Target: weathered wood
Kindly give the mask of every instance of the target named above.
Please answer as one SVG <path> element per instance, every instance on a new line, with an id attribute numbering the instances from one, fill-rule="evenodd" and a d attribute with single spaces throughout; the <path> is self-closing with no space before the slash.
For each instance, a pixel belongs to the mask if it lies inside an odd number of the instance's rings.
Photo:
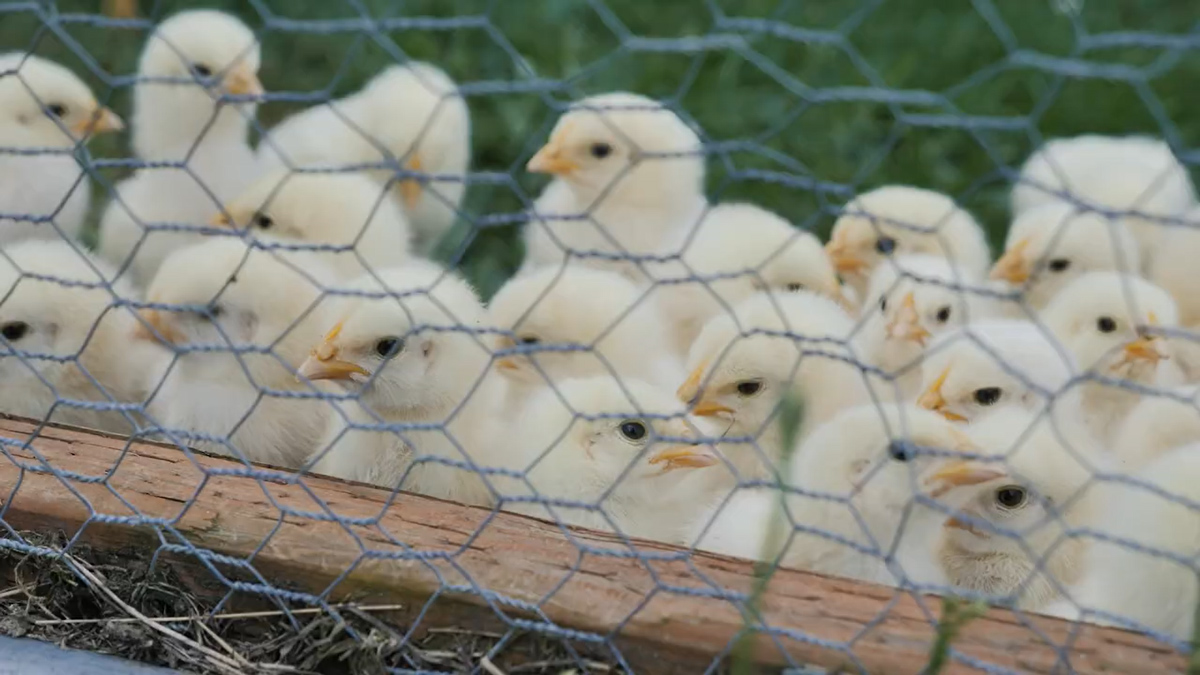
<path id="1" fill-rule="evenodd" d="M 666 545 L 638 542 L 637 556 L 613 536 L 584 531 L 570 531 L 534 519 L 470 507 L 318 477 L 304 477 L 303 484 L 213 473 L 246 468 L 240 462 L 75 430 L 44 427 L 26 448 L 7 447 L 11 460 L 0 461 L 0 493 L 5 523 L 17 529 L 62 528 L 96 546 L 159 545 L 154 526 L 101 523 L 96 516 L 137 516 L 171 524 L 194 547 L 243 560 L 270 583 L 301 589 L 336 600 L 352 594 L 409 601 L 417 611 L 436 592 L 442 591 L 424 619 L 426 626 L 471 615 L 500 622 L 532 616 L 499 598 L 534 606 L 557 626 L 607 636 L 636 670 L 698 672 L 726 651 L 744 628 L 743 605 L 733 595 L 749 593 L 754 578 L 748 562 L 704 554 L 685 555 Z M 759 611 L 770 630 L 756 635 L 753 654 L 764 664 L 802 663 L 878 673 L 918 673 L 926 661 L 940 602 L 888 588 L 782 569 L 772 579 Z M 996 609 L 967 626 L 955 644 L 958 660 L 945 672 L 976 672 L 973 663 L 1038 674 L 1064 671 L 1064 657 L 1076 672 L 1141 673 L 1182 672 L 1185 659 L 1169 647 L 1143 636 Z M 38 427 L 26 421 L 0 418 L 0 436 L 24 442 Z M 493 605 L 477 593 L 446 593 L 447 585 L 490 591 Z M 682 589 L 726 593 L 727 599 L 687 595 Z M 63 479 L 54 470 L 86 475 L 91 481 Z M 580 545 L 621 555 L 581 554 Z M 168 531 L 167 542 L 185 543 Z"/>

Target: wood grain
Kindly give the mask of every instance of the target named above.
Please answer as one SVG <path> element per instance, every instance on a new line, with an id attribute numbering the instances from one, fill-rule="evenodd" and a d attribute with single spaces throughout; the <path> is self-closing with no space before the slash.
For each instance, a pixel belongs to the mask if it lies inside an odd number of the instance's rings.
<path id="1" fill-rule="evenodd" d="M 248 467 L 236 461 L 77 430 L 38 425 L 18 419 L 0 418 L 0 436 L 10 441 L 0 467 L 3 522 L 15 529 L 61 528 L 96 547 L 159 546 L 161 541 L 195 546 L 179 556 L 196 562 L 207 553 L 228 556 L 239 564 L 211 563 L 226 578 L 249 582 L 254 594 L 262 582 L 305 591 L 335 601 L 350 596 L 408 603 L 426 626 L 468 622 L 510 626 L 514 619 L 531 619 L 550 628 L 593 633 L 579 638 L 609 645 L 639 672 L 700 672 L 727 653 L 744 628 L 744 597 L 754 581 L 751 563 L 707 554 L 688 554 L 667 545 L 638 542 L 635 550 L 606 534 L 575 530 L 528 518 L 314 476 L 298 481 L 281 471 L 270 481 L 237 474 Z M 918 674 L 927 660 L 940 602 L 888 588 L 782 569 L 771 580 L 760 611 L 762 629 L 754 637 L 753 654 L 764 665 L 804 664 L 877 673 Z M 1127 673 L 1183 672 L 1184 658 L 1168 646 L 1137 634 L 996 609 L 967 626 L 955 644 L 955 661 L 945 672 L 979 672 L 978 664 L 1024 672 Z M 159 525 L 114 523 L 114 517 L 148 518 Z M 487 590 L 486 596 L 451 588 Z M 86 479 L 65 479 L 64 470 Z M 226 580 L 206 580 L 224 589 Z"/>

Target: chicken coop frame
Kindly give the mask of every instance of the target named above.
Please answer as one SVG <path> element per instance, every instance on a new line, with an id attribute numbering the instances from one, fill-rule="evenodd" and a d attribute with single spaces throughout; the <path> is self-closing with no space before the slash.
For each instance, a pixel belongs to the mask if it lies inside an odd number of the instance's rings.
<path id="1" fill-rule="evenodd" d="M 921 673 L 936 637 L 939 602 L 937 598 L 895 593 L 894 589 L 786 569 L 774 569 L 756 607 L 747 600 L 759 578 L 752 563 L 638 540 L 633 550 L 625 539 L 515 515 L 315 476 L 300 482 L 282 472 L 172 447 L 3 416 L 0 435 L 7 461 L 0 463 L 3 521 L 14 530 L 65 531 L 72 545 L 82 541 L 99 550 L 140 547 L 162 564 L 177 566 L 201 589 L 214 580 L 224 593 L 231 587 L 292 602 L 384 602 L 401 607 L 388 619 L 420 629 L 446 624 L 492 627 L 520 623 L 529 630 L 612 640 L 626 665 L 637 672 L 696 673 L 715 666 L 744 635 L 749 637 L 754 662 L 775 666 L 802 664 L 875 673 Z M 954 640 L 947 672 L 995 672 L 1162 673 L 1184 671 L 1186 658 L 1169 646 L 1125 631 L 993 608 L 964 627 Z M 219 565 L 241 561 L 266 583 L 233 583 L 217 576 Z"/>

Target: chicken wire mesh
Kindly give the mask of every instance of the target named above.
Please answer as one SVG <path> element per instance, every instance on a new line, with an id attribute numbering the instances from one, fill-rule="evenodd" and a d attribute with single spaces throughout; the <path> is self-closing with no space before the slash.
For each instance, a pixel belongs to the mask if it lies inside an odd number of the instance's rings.
<path id="1" fill-rule="evenodd" d="M 31 435 L 55 439 L 52 423 L 97 429 L 124 437 L 111 467 L 70 468 L 21 437 L 5 436 L 5 560 L 56 559 L 61 576 L 39 573 L 34 588 L 85 584 L 129 615 L 227 617 L 238 600 L 267 602 L 274 631 L 344 637 L 356 647 L 322 651 L 270 633 L 274 652 L 176 617 L 170 663 L 222 672 L 267 672 L 270 661 L 320 672 L 487 672 L 524 635 L 552 645 L 525 670 L 637 670 L 620 639 L 633 620 L 664 595 L 735 609 L 750 632 L 839 652 L 853 670 L 870 670 L 857 648 L 892 607 L 842 640 L 768 620 L 757 607 L 771 598 L 706 577 L 685 586 L 652 571 L 705 550 L 766 561 L 765 575 L 790 567 L 956 597 L 1035 612 L 1128 626 L 1186 651 L 1196 602 L 1195 382 L 1191 148 L 1199 131 L 1184 94 L 1197 74 L 1195 13 L 1170 1 L 1123 8 L 1082 3 L 970 4 L 718 0 L 652 8 L 636 2 L 243 2 L 197 4 L 0 2 L 0 219 L 5 296 L 0 304 L 4 412 L 38 421 Z M 492 586 L 465 556 L 511 512 L 549 520 L 577 558 L 553 585 L 530 594 Z M 121 562 L 84 560 L 85 538 L 105 524 L 151 532 L 153 558 L 176 556 L 200 564 L 216 604 L 146 604 L 145 591 L 112 592 Z M 652 586 L 597 632 L 547 610 L 592 557 L 635 560 L 651 572 Z M 246 549 L 179 525 L 228 478 L 259 485 L 278 527 Z M 410 626 L 389 625 L 337 599 L 335 590 L 374 564 L 436 579 Z M 351 557 L 330 579 L 308 588 L 271 568 L 277 531 L 292 523 L 338 523 Z M 158 441 L 177 454 L 183 497 L 171 516 L 129 495 L 119 469 L 141 441 Z M 442 661 L 416 628 L 448 596 L 464 596 L 504 631 Z M 85 525 L 60 537 L 23 531 L 16 519 L 27 475 L 49 475 L 78 499 Z M 389 531 L 406 491 L 477 507 L 462 540 L 434 543 Z M 371 483 L 387 493 L 372 512 L 347 511 L 318 475 Z M 36 627 L 71 617 L 47 600 L 38 612 L 7 610 Z M 710 672 L 738 665 L 737 637 L 711 649 Z M 955 652 L 957 660 L 991 672 L 1011 669 Z M 297 487 L 301 500 L 275 499 L 266 485 Z M 577 526 L 615 533 L 603 540 L 569 529 Z M 97 485 L 117 508 L 98 507 Z"/>

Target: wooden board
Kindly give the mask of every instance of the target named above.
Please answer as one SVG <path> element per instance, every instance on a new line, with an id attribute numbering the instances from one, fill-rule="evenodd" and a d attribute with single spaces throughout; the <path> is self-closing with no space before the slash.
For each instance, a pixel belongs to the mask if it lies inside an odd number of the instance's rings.
<path id="1" fill-rule="evenodd" d="M 161 541 L 195 546 L 180 555 L 197 561 L 202 552 L 230 556 L 241 564 L 211 563 L 230 578 L 305 590 L 333 601 L 349 596 L 409 603 L 414 617 L 425 608 L 425 626 L 467 621 L 508 625 L 515 619 L 531 619 L 551 627 L 592 633 L 602 648 L 607 638 L 637 672 L 701 672 L 727 651 L 744 629 L 744 598 L 755 582 L 751 563 L 707 554 L 692 554 L 661 544 L 639 542 L 635 550 L 606 534 L 568 530 L 534 519 L 319 477 L 305 477 L 301 483 L 282 471 L 269 481 L 245 475 L 248 467 L 236 461 L 71 429 L 43 427 L 27 447 L 8 446 L 0 467 L 1 518 L 14 529 L 61 528 L 96 547 L 159 546 Z M 760 610 L 766 630 L 755 634 L 754 656 L 765 665 L 802 664 L 905 675 L 920 672 L 927 660 L 940 600 L 910 596 L 894 589 L 782 569 L 773 576 Z M 955 661 L 945 672 L 979 672 L 978 663 L 1019 672 L 1065 672 L 1063 658 L 1076 673 L 1182 673 L 1185 659 L 1165 644 L 1126 632 L 996 609 L 967 626 L 955 643 Z M 27 421 L 0 418 L 0 437 L 24 443 L 39 427 Z M 160 525 L 121 523 L 130 516 Z M 63 470 L 87 479 L 65 479 Z M 451 587 L 488 592 L 451 592 Z"/>

